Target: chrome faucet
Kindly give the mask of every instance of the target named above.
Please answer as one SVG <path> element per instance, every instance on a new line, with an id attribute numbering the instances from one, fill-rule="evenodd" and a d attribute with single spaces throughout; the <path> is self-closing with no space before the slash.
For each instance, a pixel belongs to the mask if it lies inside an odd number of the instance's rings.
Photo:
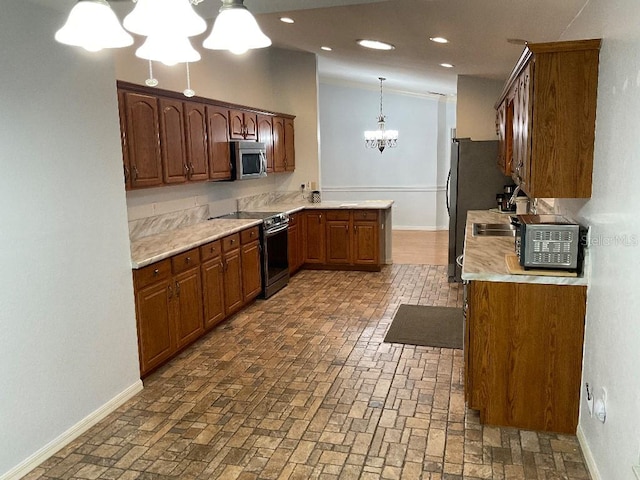
<path id="1" fill-rule="evenodd" d="M 521 188 L 521 186 L 519 185 L 517 185 L 512 194 L 508 202 L 508 205 L 511 206 L 515 203 L 517 195 L 519 192 Z"/>

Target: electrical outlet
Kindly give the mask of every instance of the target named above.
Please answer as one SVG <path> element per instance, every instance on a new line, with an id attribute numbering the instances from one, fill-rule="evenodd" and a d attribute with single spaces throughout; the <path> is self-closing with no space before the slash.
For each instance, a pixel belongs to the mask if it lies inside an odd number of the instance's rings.
<path id="1" fill-rule="evenodd" d="M 592 389 L 592 388 L 588 382 L 586 382 L 585 385 L 585 393 L 584 397 L 587 404 L 589 415 L 591 417 L 593 417 L 594 399 L 594 395 Z"/>

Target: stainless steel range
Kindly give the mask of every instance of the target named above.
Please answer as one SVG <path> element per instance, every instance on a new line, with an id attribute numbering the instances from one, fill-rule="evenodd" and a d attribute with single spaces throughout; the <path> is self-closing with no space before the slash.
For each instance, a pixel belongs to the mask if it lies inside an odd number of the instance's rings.
<path id="1" fill-rule="evenodd" d="M 263 297 L 268 298 L 288 284 L 289 278 L 288 253 L 288 232 L 289 214 L 281 212 L 259 212 L 239 211 L 214 218 L 241 219 L 263 219 L 261 234 Z"/>

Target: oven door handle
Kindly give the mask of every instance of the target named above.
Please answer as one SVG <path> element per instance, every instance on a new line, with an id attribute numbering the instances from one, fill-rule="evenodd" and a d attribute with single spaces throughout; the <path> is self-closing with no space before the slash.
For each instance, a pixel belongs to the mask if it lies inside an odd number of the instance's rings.
<path id="1" fill-rule="evenodd" d="M 287 229 L 288 228 L 288 224 L 284 224 L 274 229 L 265 231 L 265 236 L 267 236 L 268 237 Z"/>

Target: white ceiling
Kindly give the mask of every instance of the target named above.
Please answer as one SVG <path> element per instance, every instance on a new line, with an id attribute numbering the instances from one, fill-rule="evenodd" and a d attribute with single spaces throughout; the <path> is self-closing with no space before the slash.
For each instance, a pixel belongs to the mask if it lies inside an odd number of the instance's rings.
<path id="1" fill-rule="evenodd" d="M 380 76 L 386 77 L 385 88 L 418 93 L 455 94 L 457 74 L 499 79 L 505 79 L 523 49 L 522 45 L 509 43 L 506 39 L 523 39 L 532 42 L 556 41 L 589 0 L 245 0 L 245 4 L 255 15 L 262 29 L 278 47 L 311 52 L 318 54 L 319 75 L 323 78 L 366 84 L 376 88 Z M 390 52 L 366 50 L 354 42 L 362 38 L 377 39 L 394 44 L 397 48 Z M 221 4 L 220 0 L 205 0 L 194 8 L 206 19 L 214 18 Z M 33 0 L 39 3 L 68 11 L 74 5 L 74 0 Z M 121 18 L 132 9 L 132 2 L 119 0 L 110 2 Z M 434 36 L 447 37 L 451 43 L 442 46 L 428 40 Z M 289 16 L 295 20 L 295 24 L 285 24 L 278 19 L 282 16 Z M 446 70 L 438 64 L 447 62 L 456 66 Z M 326 52 L 319 48 L 324 45 L 332 47 L 334 51 Z M 207 53 L 195 41 L 194 46 L 203 54 Z"/>

